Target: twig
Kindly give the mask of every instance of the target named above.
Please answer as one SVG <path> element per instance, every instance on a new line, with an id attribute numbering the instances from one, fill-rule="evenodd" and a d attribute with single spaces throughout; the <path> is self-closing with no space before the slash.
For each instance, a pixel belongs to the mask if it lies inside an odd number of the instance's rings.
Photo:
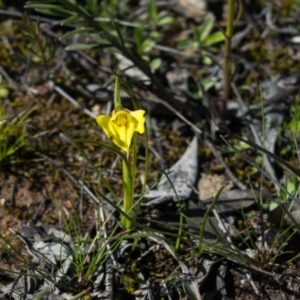
<path id="1" fill-rule="evenodd" d="M 192 128 L 196 133 L 201 134 L 202 132 L 200 129 L 185 117 L 175 108 L 166 101 L 159 98 L 151 99 L 148 100 L 151 101 L 162 104 L 163 105 L 171 111 L 178 117 Z"/>
<path id="2" fill-rule="evenodd" d="M 84 113 L 88 115 L 90 117 L 94 119 L 96 119 L 96 118 L 95 114 L 86 108 L 82 107 L 75 99 L 68 94 L 61 88 L 56 85 L 53 81 L 48 81 L 49 86 L 53 87 L 54 90 L 63 97 L 67 99 L 70 102 L 76 107 L 82 109 Z"/>
<path id="3" fill-rule="evenodd" d="M 225 44 L 224 57 L 224 84 L 223 97 L 223 101 L 226 102 L 228 98 L 230 89 L 231 75 L 231 60 L 230 56 L 231 50 L 231 41 L 233 33 L 234 10 L 234 0 L 228 0 L 228 4 L 227 23 Z"/>
<path id="4" fill-rule="evenodd" d="M 9 77 L 9 76 L 2 66 L 0 64 L 0 72 L 3 77 L 9 82 L 16 92 L 18 90 L 18 86 L 14 80 Z"/>

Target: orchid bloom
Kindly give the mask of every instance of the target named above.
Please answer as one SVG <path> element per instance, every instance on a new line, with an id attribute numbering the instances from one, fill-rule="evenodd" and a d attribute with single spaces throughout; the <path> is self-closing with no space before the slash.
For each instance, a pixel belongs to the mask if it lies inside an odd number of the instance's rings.
<path id="1" fill-rule="evenodd" d="M 130 147 L 134 132 L 139 132 L 137 133 L 143 134 L 145 130 L 145 116 L 144 118 L 145 111 L 143 110 L 130 111 L 122 107 L 118 107 L 109 115 L 101 115 L 97 117 L 97 122 L 98 124 L 109 138 L 112 138 L 113 143 L 126 152 L 129 152 Z"/>

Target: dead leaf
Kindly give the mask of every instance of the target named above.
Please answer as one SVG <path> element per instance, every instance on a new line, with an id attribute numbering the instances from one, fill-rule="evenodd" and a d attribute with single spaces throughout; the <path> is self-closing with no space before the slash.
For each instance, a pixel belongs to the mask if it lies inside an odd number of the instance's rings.
<path id="1" fill-rule="evenodd" d="M 173 198 L 174 201 L 183 201 L 189 197 L 192 191 L 192 187 L 196 179 L 198 167 L 198 141 L 196 136 L 195 136 L 186 151 L 180 159 L 170 169 L 165 172 L 168 175 L 163 175 L 158 185 L 156 190 L 150 190 L 145 196 L 145 198 L 154 199 L 149 202 L 143 205 L 150 205 L 160 203 Z"/>
<path id="2" fill-rule="evenodd" d="M 214 197 L 220 189 L 221 187 L 226 186 L 223 190 L 223 192 L 230 190 L 233 186 L 233 184 L 230 180 L 229 182 L 224 175 L 218 175 L 216 174 L 212 175 L 208 175 L 202 172 L 201 177 L 201 178 L 198 183 L 199 199 L 201 201 L 203 201 L 209 198 Z"/>

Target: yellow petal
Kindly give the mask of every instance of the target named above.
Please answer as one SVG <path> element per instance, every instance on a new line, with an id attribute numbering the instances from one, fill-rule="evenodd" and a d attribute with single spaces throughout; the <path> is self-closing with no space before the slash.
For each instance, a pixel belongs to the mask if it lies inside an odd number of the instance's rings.
<path id="1" fill-rule="evenodd" d="M 128 152 L 130 147 L 131 142 L 134 131 L 134 127 L 132 118 L 130 114 L 125 110 L 120 110 L 115 112 L 114 112 L 109 125 L 111 129 L 111 131 L 115 133 L 113 136 L 113 142 L 124 151 Z"/>
<path id="2" fill-rule="evenodd" d="M 134 125 L 134 131 L 136 131 L 141 134 L 143 134 L 145 130 L 145 116 L 144 118 L 145 111 L 143 110 L 139 110 L 135 111 L 131 111 L 130 114 L 132 118 Z"/>
<path id="3" fill-rule="evenodd" d="M 134 132 L 144 133 L 145 129 L 145 116 L 144 118 L 145 110 L 139 110 L 130 112 L 124 109 L 117 109 L 113 111 L 111 116 L 101 115 L 97 117 L 97 122 L 103 129 L 105 133 L 108 137 L 112 138 L 113 143 L 123 150 L 128 152 L 130 147 Z"/>
<path id="4" fill-rule="evenodd" d="M 101 115 L 99 116 L 98 116 L 96 120 L 99 126 L 102 127 L 103 130 L 108 137 L 111 137 L 113 134 L 113 132 L 111 132 L 109 124 L 110 120 L 110 116 L 105 115 Z"/>
<path id="5" fill-rule="evenodd" d="M 130 118 L 130 116 L 128 112 L 126 110 L 122 109 L 117 109 L 119 110 L 114 110 L 111 117 L 111 121 L 115 122 L 118 126 L 126 125 L 128 122 L 128 118 Z"/>
<path id="6" fill-rule="evenodd" d="M 130 146 L 133 133 L 134 132 L 131 133 L 126 126 L 118 126 L 116 123 L 112 122 L 110 124 L 112 128 L 112 129 L 115 133 L 112 137 L 113 142 L 120 148 L 125 151 L 128 152 Z"/>

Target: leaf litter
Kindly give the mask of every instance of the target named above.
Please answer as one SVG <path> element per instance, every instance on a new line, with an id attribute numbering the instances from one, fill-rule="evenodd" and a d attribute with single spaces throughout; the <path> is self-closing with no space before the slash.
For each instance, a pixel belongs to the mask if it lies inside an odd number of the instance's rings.
<path id="1" fill-rule="evenodd" d="M 172 158 L 173 166 L 161 174 L 158 158 L 150 157 L 157 169 L 151 180 L 158 182 L 156 187 L 148 192 L 141 214 L 145 216 L 145 226 L 158 212 L 165 223 L 169 214 L 178 222 L 183 214 L 183 241 L 193 241 L 193 246 L 184 243 L 176 253 L 163 236 L 140 237 L 134 252 L 129 250 L 134 244 L 129 238 L 112 253 L 108 249 L 106 260 L 90 277 L 87 285 L 83 284 L 80 277 L 74 278 L 75 248 L 78 242 L 62 229 L 61 214 L 52 203 L 56 199 L 69 217 L 78 207 L 83 218 L 85 232 L 92 233 L 95 222 L 95 202 L 85 195 L 82 187 L 88 185 L 91 190 L 97 190 L 97 180 L 82 159 L 62 136 L 58 123 L 69 128 L 71 137 L 90 135 L 101 139 L 100 134 L 90 126 L 91 109 L 100 103 L 99 112 L 111 95 L 111 87 L 105 69 L 111 67 L 107 53 L 91 52 L 100 61 L 104 62 L 103 69 L 96 68 L 92 58 L 82 53 L 65 54 L 59 46 L 60 55 L 55 62 L 55 90 L 48 89 L 40 73 L 32 71 L 26 79 L 19 74 L 26 67 L 7 63 L 11 58 L 10 53 L 25 50 L 25 46 L 13 48 L 12 37 L 6 32 L 7 39 L 3 45 L 3 65 L 0 71 L 17 90 L 5 104 L 15 114 L 19 106 L 30 103 L 33 96 L 40 106 L 32 118 L 33 122 L 26 129 L 33 134 L 44 131 L 45 135 L 32 142 L 33 148 L 48 155 L 56 164 L 25 150 L 25 163 L 17 167 L 1 167 L 1 235 L 7 240 L 0 252 L 2 261 L 7 263 L 5 268 L 0 267 L 0 290 L 4 299 L 67 299 L 80 294 L 94 298 L 117 299 L 117 292 L 123 291 L 123 297 L 141 299 L 184 299 L 188 296 L 198 299 L 279 299 L 283 294 L 285 299 L 299 299 L 299 266 L 297 241 L 299 237 L 294 220 L 297 214 L 297 194 L 291 194 L 292 203 L 285 203 L 270 213 L 268 205 L 271 201 L 281 202 L 280 189 L 274 187 L 275 183 L 285 184 L 275 159 L 264 159 L 262 166 L 274 181 L 262 180 L 236 153 L 249 157 L 260 165 L 260 158 L 248 148 L 240 147 L 237 152 L 221 153 L 223 164 L 213 158 L 201 138 L 194 138 L 182 156 Z M 233 84 L 237 85 L 235 97 L 242 99 L 233 117 L 225 120 L 230 128 L 273 153 L 278 154 L 278 145 L 294 142 L 279 130 L 289 117 L 292 102 L 297 102 L 299 70 L 295 67 L 299 61 L 294 44 L 299 35 L 294 22 L 300 9 L 293 10 L 293 18 L 285 18 L 275 3 L 272 10 L 268 7 L 254 13 L 245 3 L 245 11 L 253 15 L 254 24 L 243 23 L 238 28 L 232 45 L 235 56 L 236 71 Z M 199 53 L 177 56 L 166 48 L 161 48 L 166 58 L 165 70 L 176 70 L 175 65 L 184 65 L 183 78 L 175 77 L 184 84 L 173 84 L 170 94 L 191 110 L 180 115 L 191 121 L 195 113 L 202 118 L 202 132 L 209 136 L 206 107 L 198 100 L 193 99 L 196 79 L 201 62 Z M 113 161 L 105 152 L 99 155 L 98 150 L 90 147 L 89 154 L 117 187 L 118 175 L 114 170 L 107 170 Z M 212 95 L 219 94 L 222 89 L 222 69 L 217 65 L 209 66 L 201 65 L 201 77 L 213 78 L 214 85 Z M 137 85 L 137 92 L 143 103 L 156 94 L 149 86 Z M 164 99 L 159 99 L 164 105 L 163 113 L 156 103 L 151 103 L 153 113 L 163 119 L 171 117 Z M 26 264 L 15 264 L 11 249 L 16 245 L 27 260 Z M 199 182 L 200 197 L 192 191 L 200 172 L 203 180 L 209 178 L 210 187 Z M 95 83 L 100 87 L 94 97 L 91 89 L 88 98 L 84 97 L 85 86 Z M 210 236 L 199 243 L 199 231 L 203 224 L 205 231 L 210 231 Z M 236 176 L 228 179 L 223 178 L 224 164 Z M 288 147 L 279 154 L 289 161 L 293 153 Z M 213 141 L 216 150 L 223 150 L 215 131 Z M 82 178 L 85 184 L 66 179 L 66 172 L 74 178 Z M 281 46 L 283 32 L 289 34 L 285 48 Z M 177 204 L 186 203 L 187 209 L 178 214 Z M 220 187 L 228 182 L 229 186 L 215 199 Z M 182 30 L 189 27 L 188 18 L 184 17 Z M 222 60 L 221 54 L 214 53 L 216 62 Z M 247 189 L 236 189 L 239 180 Z M 9 172 L 17 180 L 13 184 L 8 176 Z M 51 33 L 52 26 L 44 26 L 45 32 Z M 180 0 L 180 7 L 184 8 L 188 2 Z M 72 100 L 72 104 L 65 104 L 64 97 Z M 263 94 L 257 93 L 261 81 Z M 87 242 L 86 247 L 93 250 L 92 244 Z M 226 137 L 235 146 L 242 146 Z M 88 262 L 94 252 L 86 255 Z M 62 176 L 59 165 L 66 171 Z M 20 241 L 13 243 L 13 235 Z M 146 12 L 146 6 L 141 6 L 142 12 Z M 16 83 L 24 89 L 19 92 Z M 71 289 L 78 285 L 81 291 Z M 42 20 L 48 25 L 52 20 Z M 176 14 L 184 14 L 181 8 Z M 38 164 L 32 165 L 38 156 Z M 263 62 L 263 73 L 259 68 Z M 8 273 L 9 269 L 18 273 Z M 15 102 L 13 108 L 9 101 Z M 190 8 L 193 1 L 188 1 Z M 33 221 L 25 226 L 28 220 Z"/>

